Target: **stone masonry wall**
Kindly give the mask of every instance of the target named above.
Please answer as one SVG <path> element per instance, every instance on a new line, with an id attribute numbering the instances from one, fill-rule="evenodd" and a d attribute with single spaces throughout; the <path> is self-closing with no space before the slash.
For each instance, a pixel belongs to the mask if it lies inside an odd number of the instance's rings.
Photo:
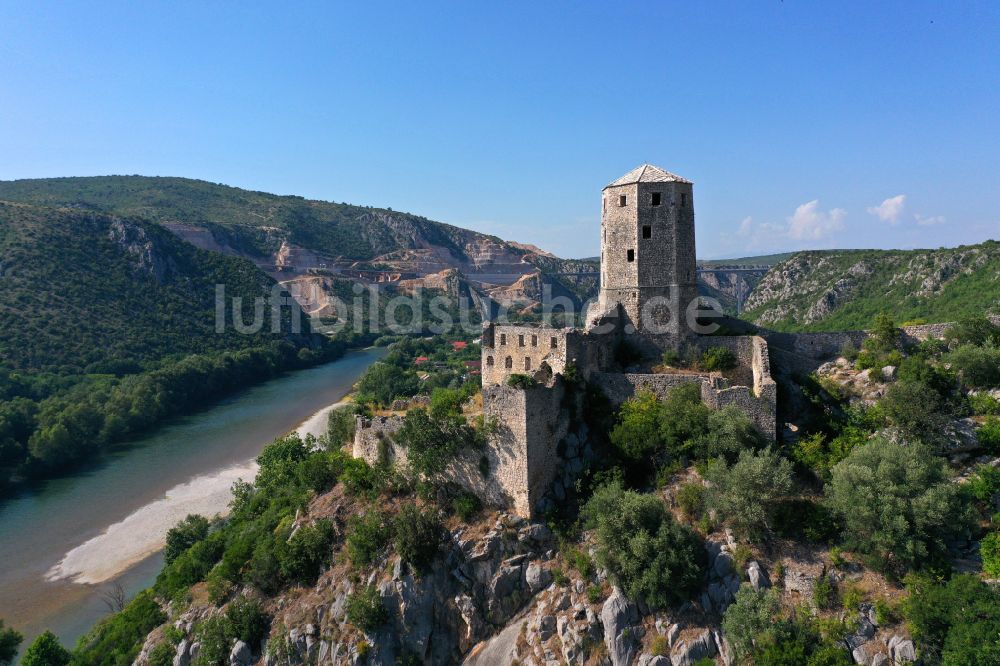
<path id="1" fill-rule="evenodd" d="M 482 342 L 482 378 L 484 386 L 503 384 L 510 375 L 515 373 L 531 375 L 540 368 L 543 362 L 547 363 L 555 374 L 564 372 L 567 360 L 576 357 L 567 348 L 567 338 L 571 338 L 570 345 L 574 336 L 568 334 L 569 329 L 489 324 L 484 331 Z"/>

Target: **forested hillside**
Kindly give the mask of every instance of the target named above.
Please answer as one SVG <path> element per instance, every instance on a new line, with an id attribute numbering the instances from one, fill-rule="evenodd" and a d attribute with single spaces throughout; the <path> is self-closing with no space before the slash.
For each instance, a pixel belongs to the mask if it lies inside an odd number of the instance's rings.
<path id="1" fill-rule="evenodd" d="M 260 333 L 237 334 L 228 308 L 223 332 L 216 331 L 216 285 L 224 285 L 227 298 L 242 297 L 245 321 L 252 321 L 253 299 L 268 296 L 275 282 L 248 261 L 197 249 L 152 223 L 91 212 L 0 202 L 0 406 L 0 487 L 14 476 L 45 474 L 80 461 L 102 447 L 139 432 L 166 418 L 198 407 L 250 382 L 336 353 L 337 347 L 309 332 L 309 321 L 303 318 L 299 334 L 291 334 L 291 309 L 283 308 L 281 333 L 271 333 L 269 309 Z"/>
<path id="2" fill-rule="evenodd" d="M 803 252 L 795 255 L 772 268 L 748 298 L 743 317 L 762 325 L 780 330 L 833 331 L 865 328 L 879 312 L 890 313 L 898 321 L 945 322 L 1000 312 L 1000 242 L 988 241 L 978 245 L 932 250 L 867 250 Z"/>

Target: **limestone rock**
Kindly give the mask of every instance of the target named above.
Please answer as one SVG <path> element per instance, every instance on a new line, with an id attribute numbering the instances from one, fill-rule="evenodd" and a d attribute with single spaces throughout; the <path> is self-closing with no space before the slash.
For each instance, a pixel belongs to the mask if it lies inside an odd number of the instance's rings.
<path id="1" fill-rule="evenodd" d="M 771 587 L 771 582 L 769 578 L 758 562 L 752 561 L 747 568 L 747 576 L 750 584 L 756 592 Z"/>
<path id="2" fill-rule="evenodd" d="M 670 660 L 663 656 L 654 656 L 647 654 L 642 654 L 636 662 L 636 666 L 670 666 Z"/>
<path id="3" fill-rule="evenodd" d="M 248 644 L 239 639 L 231 650 L 229 660 L 230 666 L 249 666 L 253 663 L 252 652 Z"/>
<path id="4" fill-rule="evenodd" d="M 639 616 L 636 606 L 625 597 L 621 590 L 615 587 L 612 594 L 605 602 L 601 611 L 601 618 L 604 630 L 605 643 L 613 666 L 629 666 L 638 649 L 634 628 L 638 624 Z"/>
<path id="5" fill-rule="evenodd" d="M 671 652 L 671 662 L 672 666 L 692 666 L 700 659 L 708 657 L 713 657 L 716 653 L 716 647 L 714 639 L 710 631 L 706 629 L 694 639 L 680 641 L 677 645 Z"/>

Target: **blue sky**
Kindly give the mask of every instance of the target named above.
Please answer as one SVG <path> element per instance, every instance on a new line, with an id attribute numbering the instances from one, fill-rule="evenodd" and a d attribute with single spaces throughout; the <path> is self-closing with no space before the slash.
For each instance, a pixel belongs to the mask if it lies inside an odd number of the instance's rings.
<path id="1" fill-rule="evenodd" d="M 542 246 L 565 257 L 597 254 L 601 187 L 647 160 L 695 181 L 699 256 L 716 257 L 805 248 L 951 246 L 1000 236 L 1000 3 L 839 2 L 458 3 L 120 3 L 8 1 L 0 5 L 0 179 L 129 173 L 193 177 L 253 189 L 392 208 Z"/>

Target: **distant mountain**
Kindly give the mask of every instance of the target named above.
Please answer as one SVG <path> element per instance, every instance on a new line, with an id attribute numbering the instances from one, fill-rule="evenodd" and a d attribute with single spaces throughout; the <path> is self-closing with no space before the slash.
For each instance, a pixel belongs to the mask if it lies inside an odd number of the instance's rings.
<path id="1" fill-rule="evenodd" d="M 932 250 L 858 250 L 802 252 L 774 266 L 755 288 L 747 301 L 743 316 L 750 321 L 781 330 L 839 330 L 869 327 L 875 315 L 885 312 L 899 323 L 915 320 L 934 322 L 952 321 L 967 316 L 1000 313 L 1000 242 L 989 241 L 978 245 Z"/>
<path id="2" fill-rule="evenodd" d="M 240 349 L 282 337 L 263 333 L 246 336 L 237 334 L 231 325 L 223 335 L 215 332 L 215 284 L 226 284 L 228 297 L 242 297 L 245 304 L 269 293 L 275 282 L 249 261 L 198 249 L 153 223 L 86 210 L 60 209 L 0 201 L 0 367 L 65 374 L 133 372 L 142 367 L 152 367 L 167 356 Z"/>
<path id="3" fill-rule="evenodd" d="M 525 278 L 534 283 L 551 285 L 554 293 L 583 299 L 597 281 L 561 273 L 574 272 L 581 262 L 565 262 L 536 248 L 397 211 L 269 194 L 184 178 L 125 176 L 100 177 L 39 179 L 0 182 L 0 199 L 97 211 L 152 221 L 199 248 L 246 258 L 276 279 L 287 283 L 297 297 L 307 290 L 313 299 L 302 305 L 312 310 L 324 308 L 323 282 L 315 279 L 317 275 L 373 283 L 403 282 L 454 270 L 478 294 L 493 296 L 504 304 L 531 306 L 532 295 L 514 285 Z M 293 284 L 306 279 L 305 286 Z"/>

